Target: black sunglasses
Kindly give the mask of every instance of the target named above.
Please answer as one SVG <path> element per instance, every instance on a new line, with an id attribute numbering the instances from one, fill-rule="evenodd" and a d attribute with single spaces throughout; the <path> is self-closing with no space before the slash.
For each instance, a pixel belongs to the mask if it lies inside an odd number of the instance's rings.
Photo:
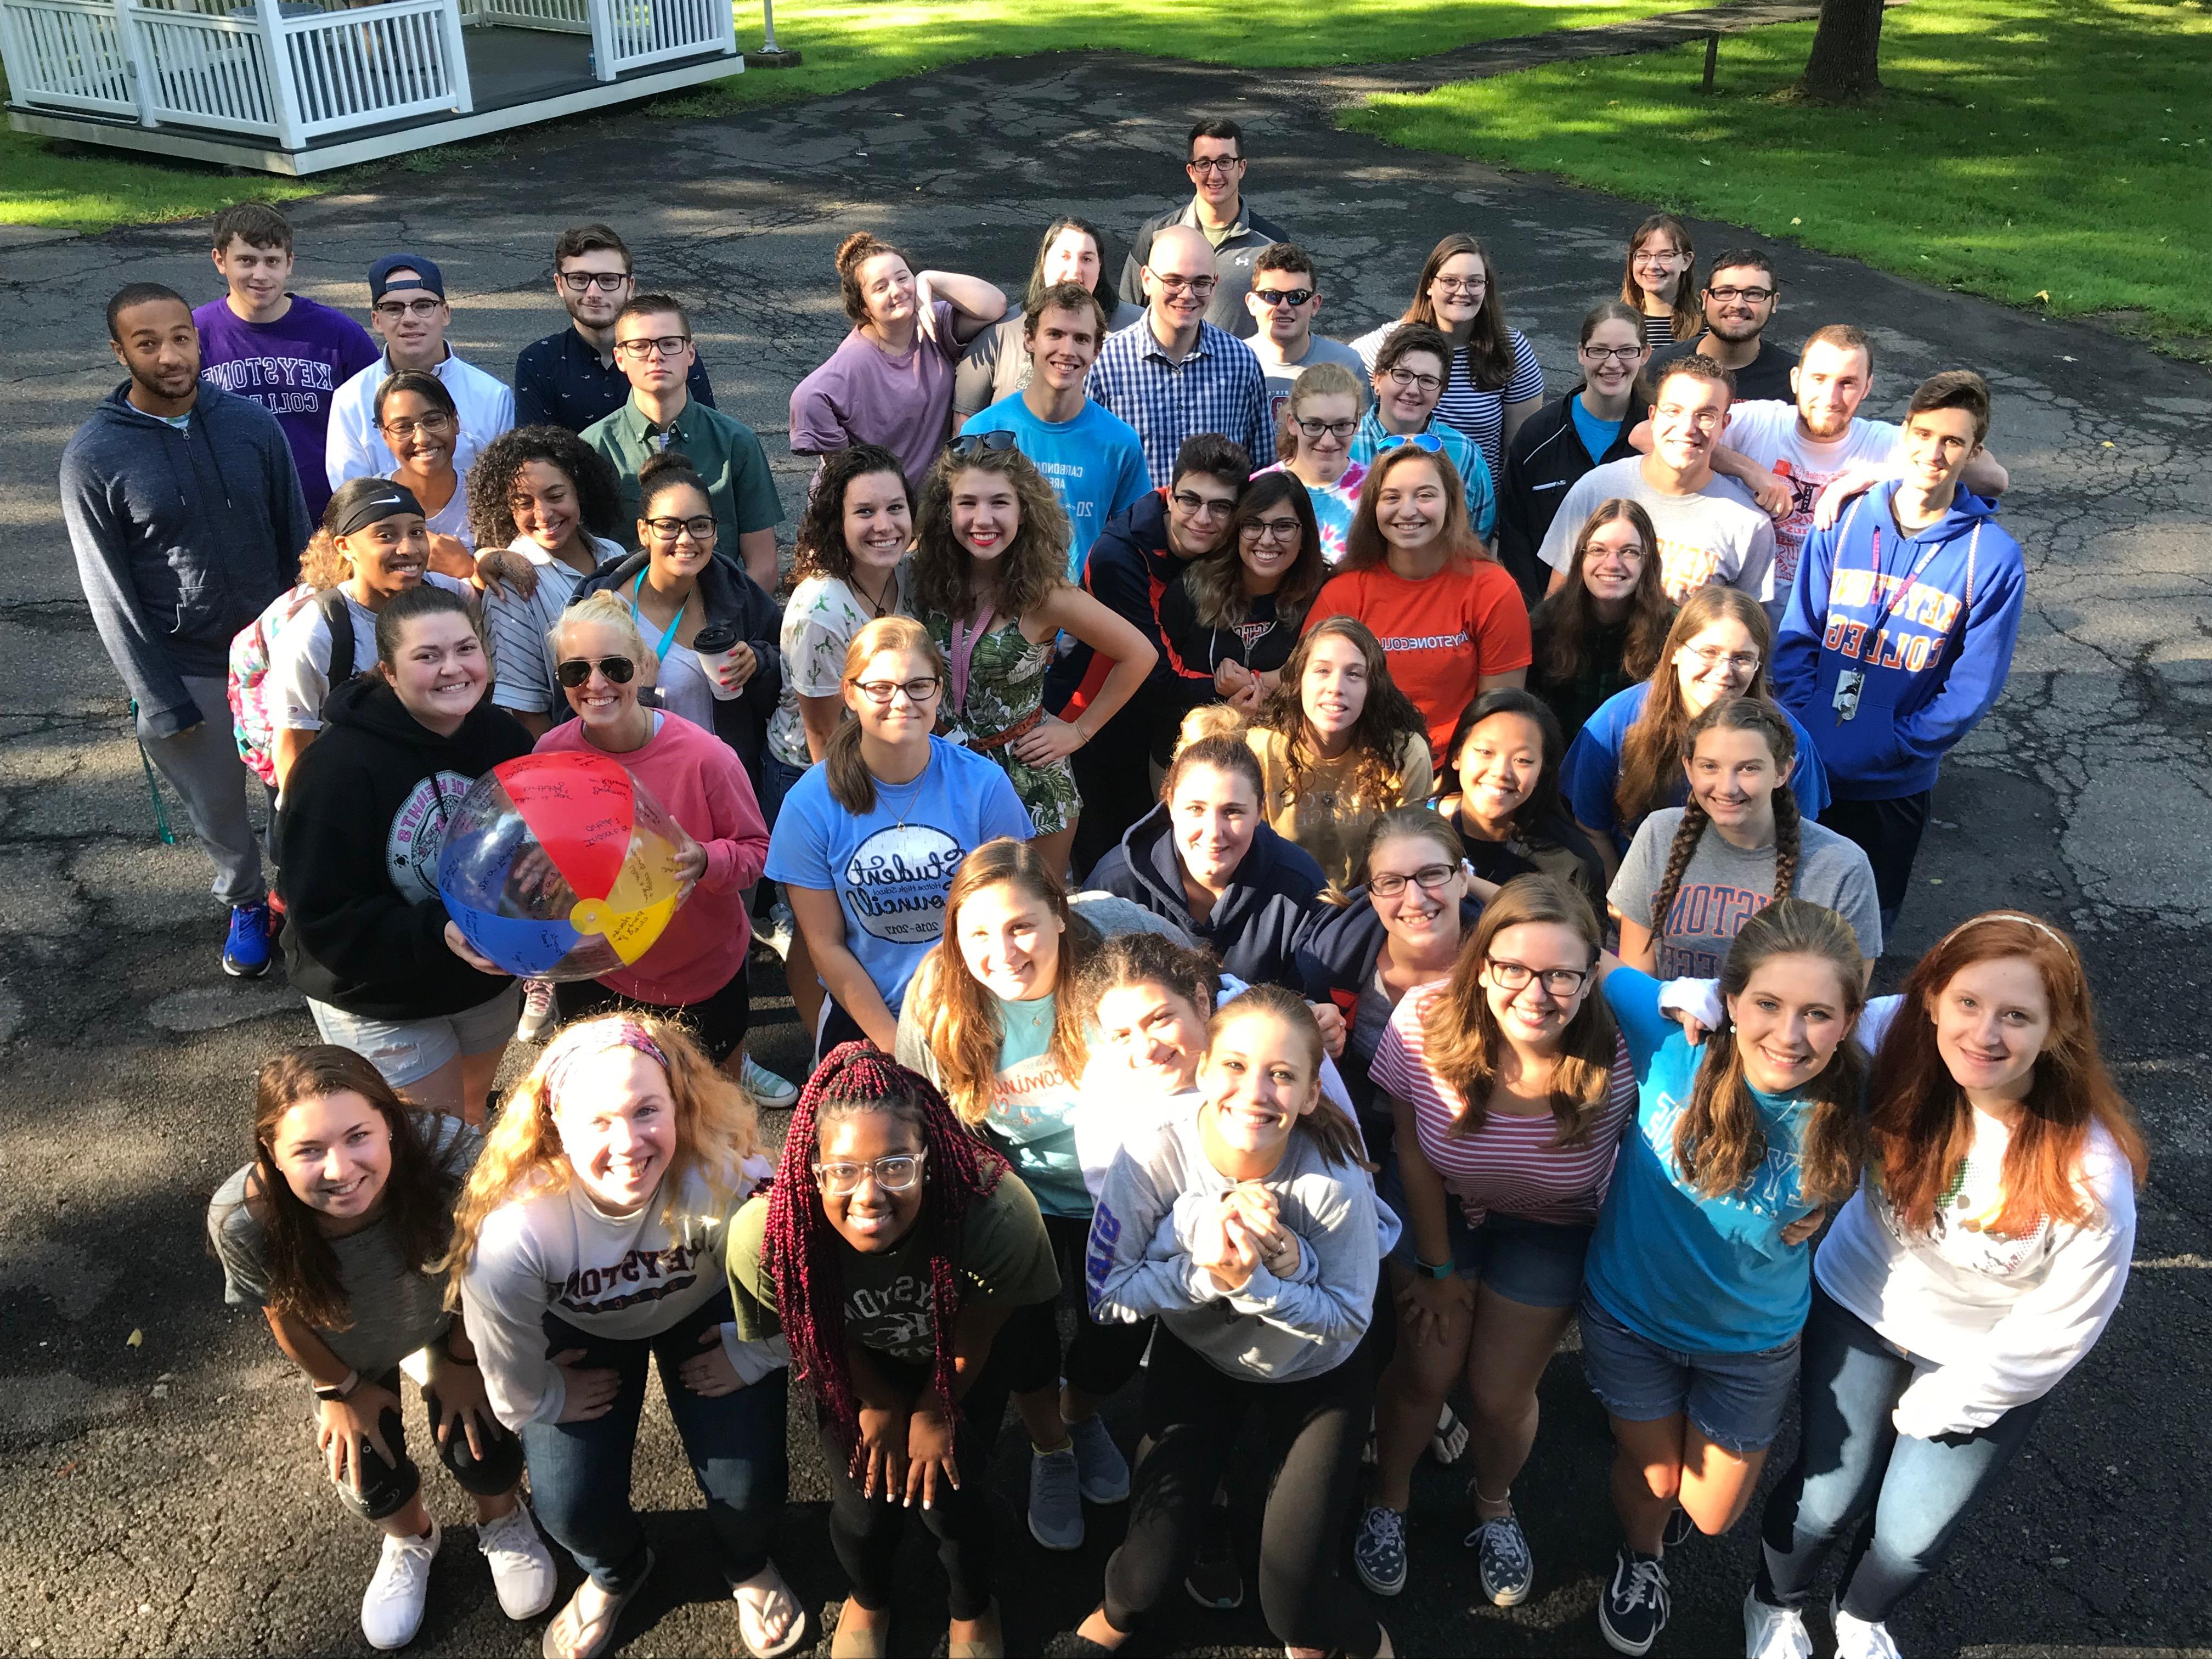
<path id="1" fill-rule="evenodd" d="M 619 685 L 629 683 L 635 673 L 635 665 L 625 657 L 614 656 L 593 660 L 582 659 L 563 660 L 558 664 L 556 673 L 559 684 L 566 689 L 578 689 L 587 684 L 595 665 L 610 683 Z"/>
<path id="2" fill-rule="evenodd" d="M 994 430 L 988 432 L 956 436 L 946 443 L 945 451 L 956 459 L 966 459 L 985 452 L 1004 452 L 1017 447 L 1017 435 L 1009 430 Z"/>

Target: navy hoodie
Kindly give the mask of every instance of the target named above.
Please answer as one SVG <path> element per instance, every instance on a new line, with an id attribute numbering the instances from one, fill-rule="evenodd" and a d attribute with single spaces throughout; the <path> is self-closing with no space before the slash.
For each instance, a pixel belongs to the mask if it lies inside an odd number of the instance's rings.
<path id="1" fill-rule="evenodd" d="M 200 722 L 201 714 L 182 683 L 185 677 L 223 678 L 233 638 L 296 580 L 300 555 L 314 532 L 283 428 L 262 404 L 203 381 L 185 431 L 129 404 L 127 380 L 100 404 L 64 449 L 60 470 L 61 501 L 82 587 L 101 641 L 153 734 L 170 737 Z"/>
<path id="2" fill-rule="evenodd" d="M 1856 497 L 1833 528 L 1808 536 L 1776 643 L 1772 673 L 1775 696 L 1814 738 L 1837 799 L 1892 800 L 1932 788 L 1942 758 L 1987 714 L 2005 685 L 2025 605 L 2025 565 L 2019 544 L 1996 523 L 1995 504 L 1960 491 L 1943 519 L 1915 534 L 1902 532 L 1891 513 L 1892 485 Z M 1838 677 L 1848 668 L 1866 674 L 1855 718 L 1841 720 L 1833 704 Z"/>
<path id="3" fill-rule="evenodd" d="M 1387 934 L 1364 885 L 1346 894 L 1344 903 L 1317 906 L 1295 947 L 1295 965 L 1300 994 L 1307 1002 L 1334 1006 L 1344 1017 L 1348 1033 L 1355 1024 L 1359 1000 L 1371 982 Z M 1378 1108 L 1368 1069 L 1372 1054 L 1357 1053 L 1350 1040 L 1336 1063 L 1352 1101 L 1364 1117 L 1389 1118 L 1388 1106 Z M 1462 939 L 1472 938 L 1482 911 L 1480 902 L 1469 896 L 1461 902 L 1460 918 Z"/>
<path id="4" fill-rule="evenodd" d="M 303 753 L 286 782 L 278 823 L 278 860 L 288 912 L 283 936 L 289 982 L 305 996 L 365 1018 L 403 1022 L 456 1013 L 481 1005 L 505 990 L 512 981 L 472 969 L 449 950 L 443 933 L 449 916 L 435 890 L 436 866 L 448 817 L 483 773 L 532 750 L 531 735 L 486 696 L 451 738 L 441 737 L 414 720 L 381 676 L 366 673 L 332 690 L 324 705 L 325 729 Z"/>
<path id="5" fill-rule="evenodd" d="M 1085 885 L 1120 896 L 1179 926 L 1219 956 L 1224 972 L 1251 983 L 1272 982 L 1294 990 L 1300 983 L 1293 959 L 1297 941 L 1326 883 L 1322 869 L 1310 855 L 1262 823 L 1257 825 L 1250 848 L 1204 924 L 1191 916 L 1166 807 L 1163 804 L 1133 825 L 1091 871 Z"/>

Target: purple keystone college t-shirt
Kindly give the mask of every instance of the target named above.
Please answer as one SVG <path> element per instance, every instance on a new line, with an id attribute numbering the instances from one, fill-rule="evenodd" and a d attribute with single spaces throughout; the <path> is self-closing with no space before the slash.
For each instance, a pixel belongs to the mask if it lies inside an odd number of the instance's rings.
<path id="1" fill-rule="evenodd" d="M 341 312 L 295 294 L 286 315 L 274 323 L 255 324 L 241 319 L 222 298 L 202 306 L 191 313 L 202 343 L 202 378 L 234 393 L 258 401 L 276 416 L 289 443 L 311 518 L 319 519 L 331 493 L 325 470 L 325 436 L 330 406 L 338 386 L 379 359 L 380 349 L 365 330 Z"/>

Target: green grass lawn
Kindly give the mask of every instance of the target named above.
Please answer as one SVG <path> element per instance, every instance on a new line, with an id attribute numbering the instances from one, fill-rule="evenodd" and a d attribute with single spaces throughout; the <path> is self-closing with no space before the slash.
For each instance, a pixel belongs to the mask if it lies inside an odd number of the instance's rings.
<path id="1" fill-rule="evenodd" d="M 1789 91 L 1808 57 L 1813 25 L 1784 25 L 1722 39 L 1715 94 L 1700 93 L 1703 46 L 1559 65 L 1411 94 L 1379 97 L 1346 115 L 1346 125 L 1389 142 L 1540 170 L 2014 304 L 2067 315 L 2119 313 L 2123 325 L 2160 339 L 2212 335 L 2212 13 L 2182 0 L 1920 0 L 1886 15 L 1881 58 L 1885 94 L 1865 109 L 1832 109 L 1795 100 Z"/>
<path id="2" fill-rule="evenodd" d="M 713 116 L 763 102 L 834 94 L 966 60 L 1058 50 L 1115 48 L 1250 67 L 1282 67 L 1404 60 L 1486 40 L 1637 18 L 1675 8 L 1686 0 L 1331 0 L 1328 6 L 1286 7 L 1246 0 L 1076 0 L 1066 5 L 1038 5 L 1035 0 L 869 0 L 864 4 L 788 0 L 777 9 L 779 44 L 803 52 L 799 68 L 738 76 L 654 106 L 661 113 Z M 0 131 L 0 223 L 96 228 L 116 223 L 204 216 L 240 199 L 285 200 L 366 185 L 382 169 L 362 169 L 299 179 L 229 174 L 219 167 L 133 161 L 122 152 L 55 151 L 46 141 Z M 739 45 L 759 46 L 759 8 L 739 4 Z M 416 165 L 435 166 L 434 151 Z"/>

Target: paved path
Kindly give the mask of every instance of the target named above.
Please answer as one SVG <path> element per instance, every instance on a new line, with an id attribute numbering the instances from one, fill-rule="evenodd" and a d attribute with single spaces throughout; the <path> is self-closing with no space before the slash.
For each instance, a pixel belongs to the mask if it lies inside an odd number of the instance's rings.
<path id="1" fill-rule="evenodd" d="M 199 1238 L 203 1197 L 244 1154 L 251 1067 L 310 1026 L 283 988 L 224 982 L 198 854 L 156 846 L 121 700 L 79 599 L 53 496 L 59 447 L 109 386 L 98 307 L 122 280 L 153 276 L 199 298 L 214 291 L 200 224 L 14 246 L 0 281 L 0 532 L 9 582 L 0 610 L 0 1652 L 349 1652 L 373 1542 L 317 1490 L 297 1396 L 256 1322 L 224 1310 Z M 2056 1402 L 2014 1483 L 1969 1528 L 1946 1581 L 1899 1618 L 1909 1652 L 2133 1652 L 2212 1642 L 2202 1465 L 2211 1243 L 2203 956 L 2212 911 L 2205 793 L 2212 693 L 2208 376 L 2091 330 L 2032 318 L 1784 248 L 1784 333 L 1849 319 L 1875 332 L 1881 410 L 1938 367 L 1978 365 L 1998 387 L 1997 442 L 2018 483 L 2006 517 L 2030 549 L 2033 607 L 2006 701 L 1949 770 L 1899 949 L 1912 952 L 1973 908 L 2028 904 L 2081 928 L 2103 994 L 2106 1043 L 2159 1148 L 2133 1286 L 2112 1334 Z M 360 311 L 368 260 L 402 246 L 440 259 L 455 293 L 459 348 L 498 371 L 552 321 L 545 259 L 561 223 L 605 214 L 634 239 L 644 277 L 688 301 L 723 398 L 781 451 L 788 389 L 842 334 L 830 257 L 841 235 L 866 225 L 937 264 L 1019 281 L 1044 220 L 1065 210 L 1125 230 L 1183 186 L 1172 157 L 1196 112 L 1231 110 L 1251 130 L 1253 197 L 1321 259 L 1328 331 L 1346 336 L 1395 311 L 1423 252 L 1446 229 L 1474 229 L 1499 253 L 1510 309 L 1561 387 L 1577 317 L 1616 283 L 1623 237 L 1645 207 L 1337 133 L 1325 118 L 1344 74 L 1247 74 L 1073 53 L 988 64 L 720 123 L 571 124 L 364 193 L 297 204 L 302 290 Z M 1386 1610 L 1401 1652 L 1588 1653 L 1595 1581 L 1610 1551 L 1602 1425 L 1570 1354 L 1547 1382 L 1547 1429 L 1518 1492 L 1540 1560 L 1539 1595 L 1511 1614 L 1473 1607 L 1459 1480 L 1426 1475 L 1414 1535 L 1415 1589 Z M 657 1408 L 639 1460 L 639 1499 L 665 1552 L 628 1652 L 728 1652 L 735 1631 L 698 1548 L 696 1499 Z M 1009 1520 L 1003 1537 L 1016 1652 L 1086 1607 L 1116 1518 L 1101 1514 L 1085 1553 L 1048 1558 Z M 1727 1652 L 1754 1547 L 1746 1530 L 1680 1553 L 1671 1654 Z M 460 1532 L 437 1571 L 423 1651 L 526 1654 L 538 1634 L 503 1622 Z M 784 1563 L 817 1607 L 840 1590 L 824 1543 L 818 1475 L 802 1457 Z M 1163 1622 L 1161 1644 L 1182 1651 L 1267 1651 L 1254 1613 L 1204 1618 L 1185 1607 Z M 918 1563 L 900 1650 L 928 1651 L 931 1568 Z M 767 1031 L 766 1058 L 793 1063 L 788 1023 Z M 1433 66 L 1406 66 L 1375 83 L 1426 85 Z M 1705 223 L 1705 248 L 1757 239 Z M 804 474 L 779 466 L 788 505 Z"/>

